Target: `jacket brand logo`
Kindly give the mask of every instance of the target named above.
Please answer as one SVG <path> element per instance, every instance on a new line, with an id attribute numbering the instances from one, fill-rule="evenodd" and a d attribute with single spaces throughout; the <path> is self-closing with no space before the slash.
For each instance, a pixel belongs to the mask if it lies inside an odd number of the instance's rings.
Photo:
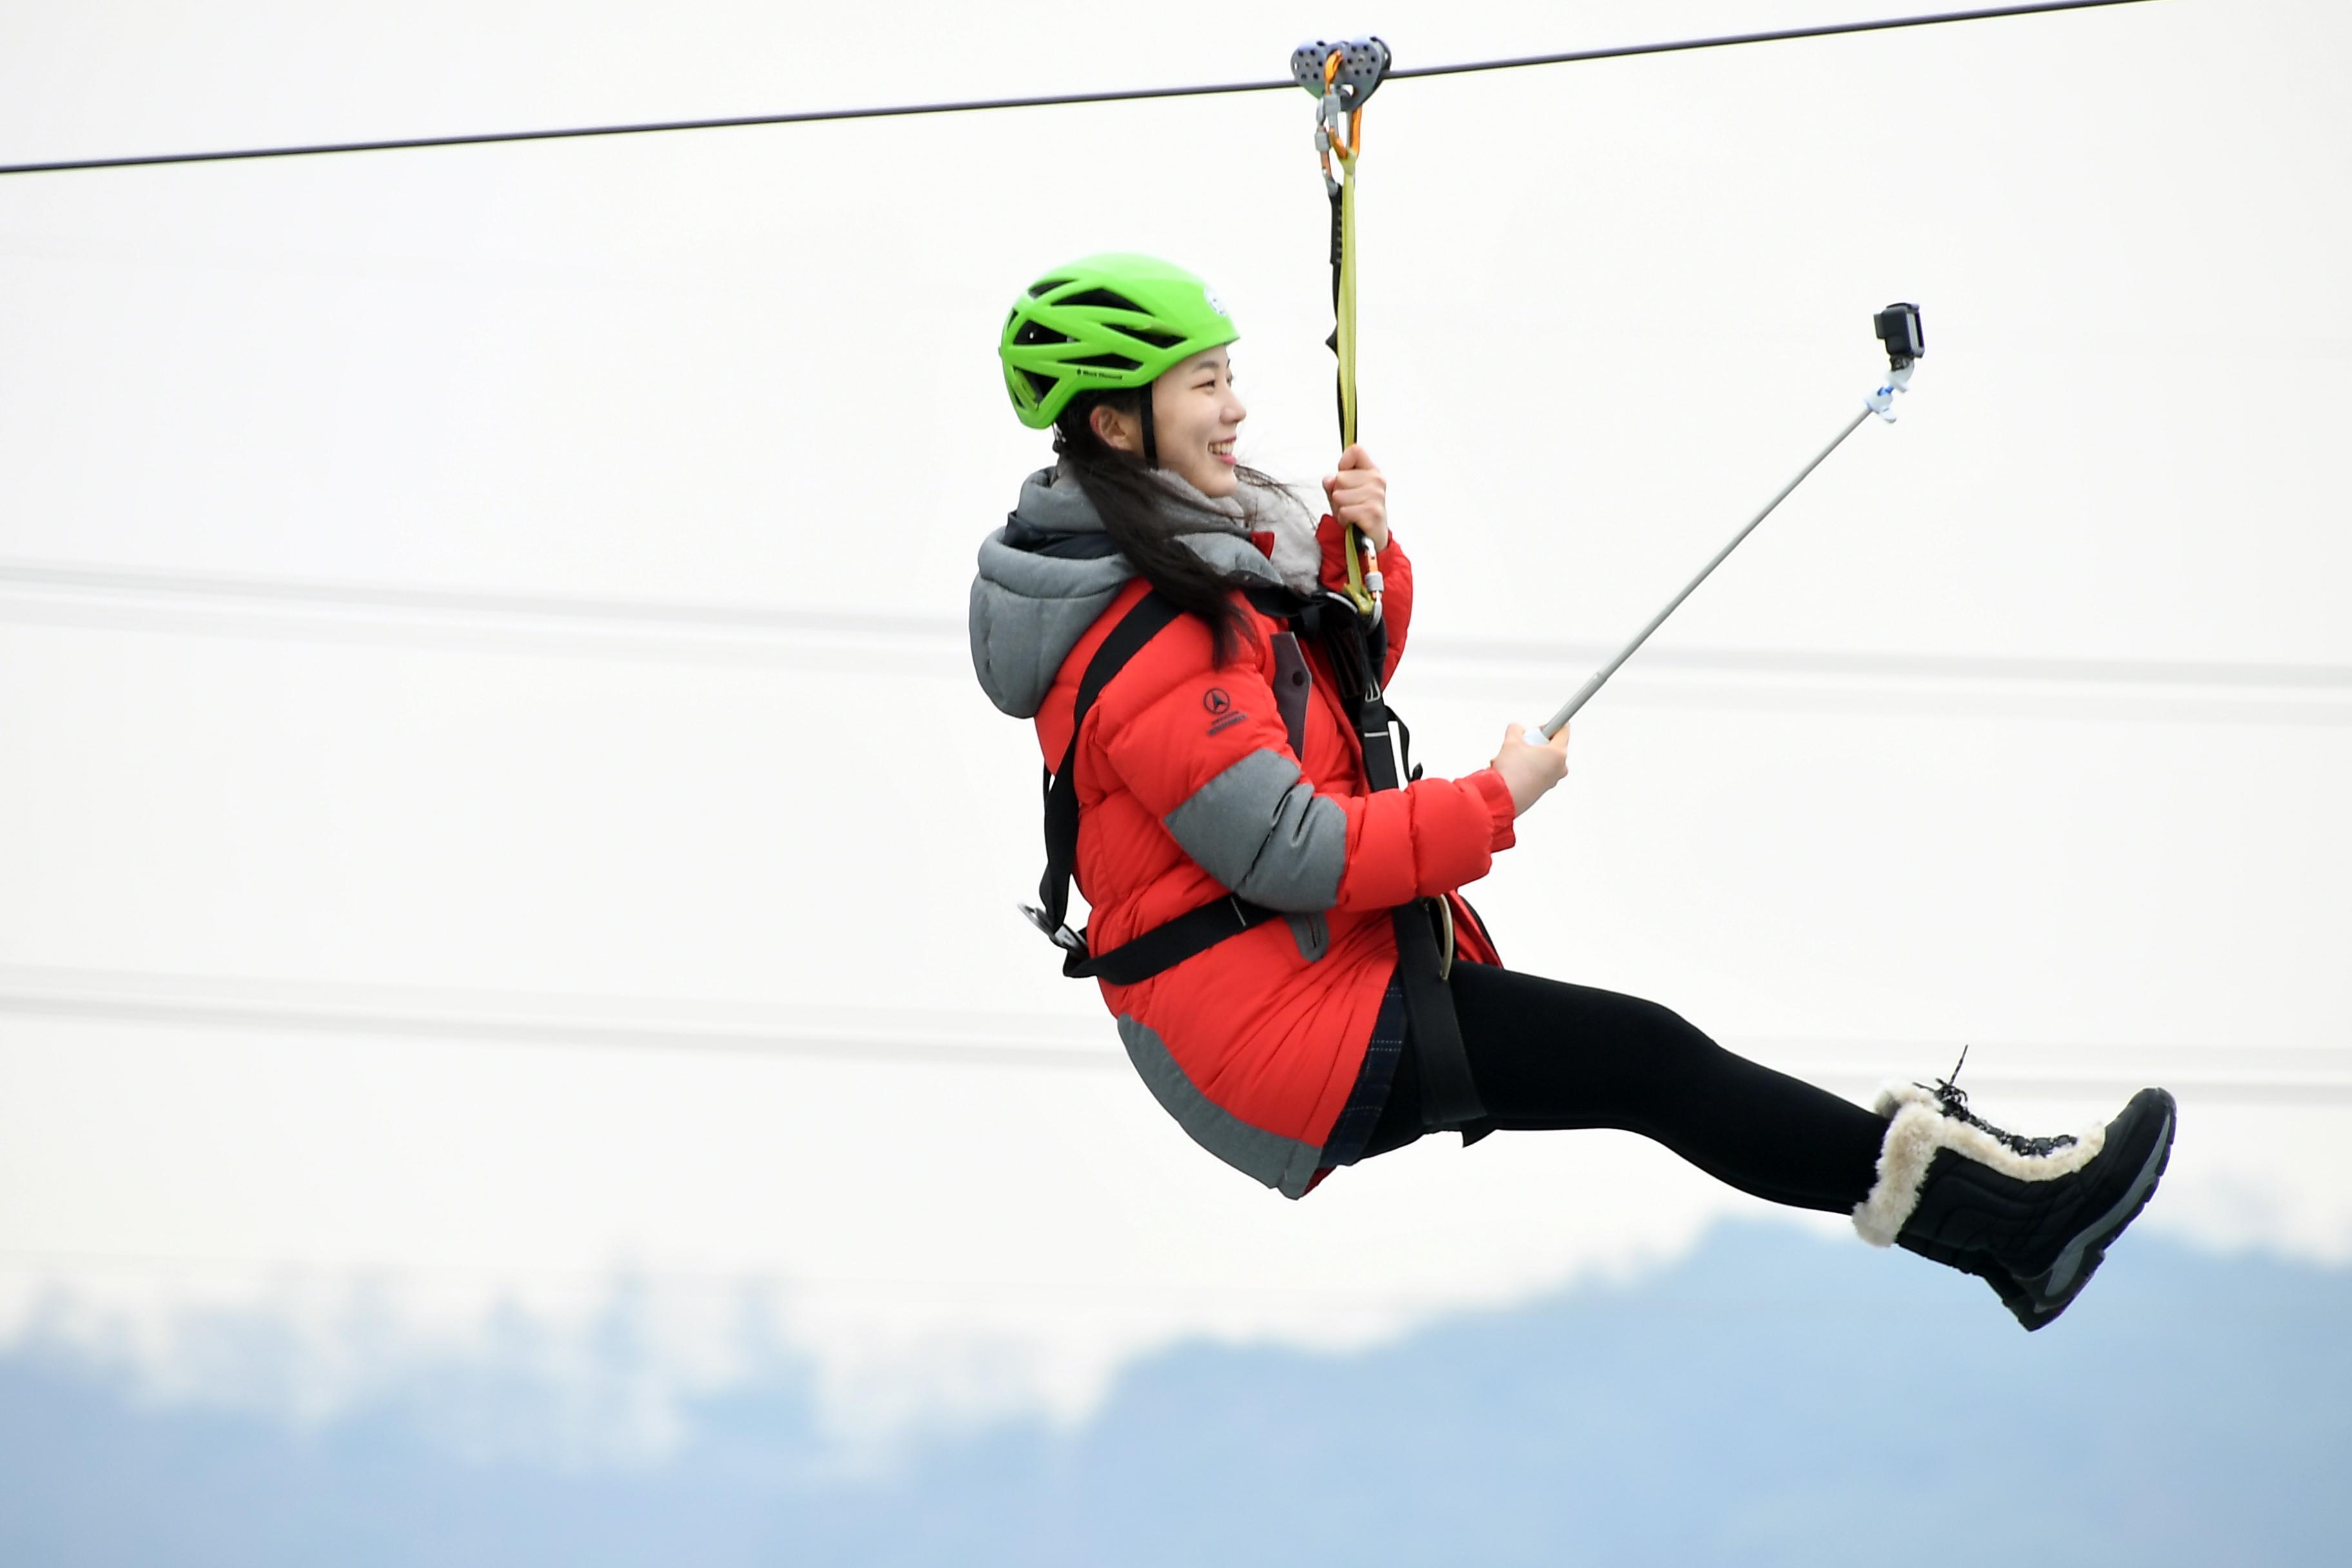
<path id="1" fill-rule="evenodd" d="M 1232 707 L 1232 700 L 1228 693 L 1222 688 L 1212 688 L 1202 696 L 1203 708 L 1212 714 L 1223 714 Z"/>

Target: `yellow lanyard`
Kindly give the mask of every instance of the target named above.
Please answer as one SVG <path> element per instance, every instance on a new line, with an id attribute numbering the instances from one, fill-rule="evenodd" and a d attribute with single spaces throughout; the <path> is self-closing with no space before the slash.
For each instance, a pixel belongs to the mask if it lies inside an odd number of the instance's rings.
<path id="1" fill-rule="evenodd" d="M 1358 440 L 1358 408 L 1356 340 L 1355 226 L 1356 164 L 1362 147 L 1360 97 L 1364 89 L 1352 84 L 1342 89 L 1336 80 L 1349 50 L 1336 47 L 1321 61 L 1321 82 L 1315 142 L 1334 212 L 1333 241 L 1335 330 L 1331 342 L 1338 362 L 1339 419 L 1343 451 Z M 1347 592 L 1360 614 L 1377 619 L 1381 610 L 1381 581 L 1372 550 L 1352 525 L 1346 530 Z M 1385 68 L 1387 49 L 1379 45 L 1380 67 Z M 1340 171 L 1335 177 L 1331 164 L 1336 154 Z"/>

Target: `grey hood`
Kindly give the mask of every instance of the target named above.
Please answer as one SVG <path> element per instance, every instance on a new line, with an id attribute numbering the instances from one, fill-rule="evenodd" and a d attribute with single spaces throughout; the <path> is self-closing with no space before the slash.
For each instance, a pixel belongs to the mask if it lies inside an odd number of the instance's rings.
<path id="1" fill-rule="evenodd" d="M 1035 471 L 1024 481 L 1015 510 L 982 544 L 970 599 L 969 627 L 973 667 L 981 685 L 1000 710 L 1018 719 L 1034 717 L 1069 651 L 1135 573 L 1107 535 L 1101 518 L 1073 476 L 1059 467 Z M 1155 475 L 1173 494 L 1210 515 L 1171 503 L 1171 519 L 1182 542 L 1214 566 L 1267 584 L 1312 591 L 1320 560 L 1312 521 L 1294 497 L 1246 489 L 1231 498 L 1209 498 L 1165 468 Z M 1273 531 L 1276 542 L 1271 562 L 1249 537 L 1253 531 Z"/>

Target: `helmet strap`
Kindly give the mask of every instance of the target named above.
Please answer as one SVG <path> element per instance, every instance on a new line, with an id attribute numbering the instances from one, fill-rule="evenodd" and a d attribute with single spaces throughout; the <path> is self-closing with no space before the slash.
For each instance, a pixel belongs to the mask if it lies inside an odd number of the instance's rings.
<path id="1" fill-rule="evenodd" d="M 1153 388 L 1148 384 L 1142 389 L 1144 394 L 1141 403 L 1141 435 L 1144 460 L 1148 468 L 1155 469 L 1159 467 L 1153 411 Z"/>

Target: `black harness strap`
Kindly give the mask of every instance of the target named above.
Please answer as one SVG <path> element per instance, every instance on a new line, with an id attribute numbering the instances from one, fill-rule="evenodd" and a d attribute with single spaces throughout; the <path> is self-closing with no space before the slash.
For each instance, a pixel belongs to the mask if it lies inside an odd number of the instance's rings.
<path id="1" fill-rule="evenodd" d="M 1466 1145 L 1492 1129 L 1471 1129 L 1487 1115 L 1467 1060 L 1451 994 L 1444 977 L 1429 900 L 1415 900 L 1392 910 L 1402 981 L 1421 1079 L 1423 1124 L 1426 1131 L 1462 1131 Z M 1378 652 L 1370 647 L 1353 605 L 1334 597 L 1320 605 L 1324 639 L 1360 737 L 1368 786 L 1374 791 L 1401 788 L 1403 781 L 1398 722 L 1388 707 L 1379 679 Z"/>
<path id="2" fill-rule="evenodd" d="M 1108 682 L 1181 611 L 1154 590 L 1127 612 L 1090 658 L 1075 697 L 1069 742 L 1060 767 L 1044 777 L 1046 868 L 1039 884 L 1040 906 L 1024 908 L 1031 921 L 1065 950 L 1064 974 L 1128 985 L 1158 973 L 1223 941 L 1280 917 L 1282 912 L 1231 894 L 1220 896 L 1100 955 L 1089 953 L 1084 931 L 1071 931 L 1066 921 L 1076 859 L 1079 815 L 1074 767 L 1083 722 Z M 1487 1131 L 1468 1130 L 1486 1115 L 1466 1058 L 1426 902 L 1416 900 L 1391 911 L 1402 981 L 1421 1073 L 1424 1127 L 1430 1131 L 1463 1130 L 1465 1144 Z M 1402 787 L 1401 726 L 1387 706 L 1378 675 L 1384 649 L 1370 637 L 1352 604 L 1335 594 L 1302 604 L 1293 597 L 1280 607 L 1325 647 L 1360 742 L 1368 785 L 1375 791 Z"/>
<path id="3" fill-rule="evenodd" d="M 1081 677 L 1073 709 L 1070 737 L 1060 768 L 1046 771 L 1044 777 L 1044 828 L 1046 865 L 1039 885 L 1040 907 L 1032 912 L 1033 921 L 1059 944 L 1074 952 L 1083 952 L 1083 937 L 1066 929 L 1070 881 L 1076 860 L 1078 827 L 1078 806 L 1074 767 L 1084 721 L 1107 682 L 1150 640 L 1182 612 L 1155 590 L 1137 602 L 1099 646 Z"/>
<path id="4" fill-rule="evenodd" d="M 1278 917 L 1281 912 L 1233 895 L 1224 895 L 1143 933 L 1105 954 L 1089 954 L 1084 931 L 1071 931 L 1066 923 L 1070 884 L 1076 862 L 1079 813 L 1074 766 L 1084 721 L 1108 681 L 1160 631 L 1182 612 L 1157 591 L 1146 594 L 1119 621 L 1088 661 L 1074 700 L 1070 741 L 1059 769 L 1046 773 L 1045 781 L 1045 830 L 1046 866 L 1039 886 L 1040 905 L 1026 910 L 1032 921 L 1065 951 L 1064 973 L 1072 978 L 1102 978 L 1117 984 L 1130 984 L 1161 972 L 1218 942 Z"/>
<path id="5" fill-rule="evenodd" d="M 1108 952 L 1090 957 L 1074 951 L 1065 958 L 1064 974 L 1076 978 L 1101 978 L 1116 984 L 1129 984 L 1160 973 L 1222 942 L 1279 917 L 1281 912 L 1234 895 L 1224 895 L 1149 931 Z"/>

